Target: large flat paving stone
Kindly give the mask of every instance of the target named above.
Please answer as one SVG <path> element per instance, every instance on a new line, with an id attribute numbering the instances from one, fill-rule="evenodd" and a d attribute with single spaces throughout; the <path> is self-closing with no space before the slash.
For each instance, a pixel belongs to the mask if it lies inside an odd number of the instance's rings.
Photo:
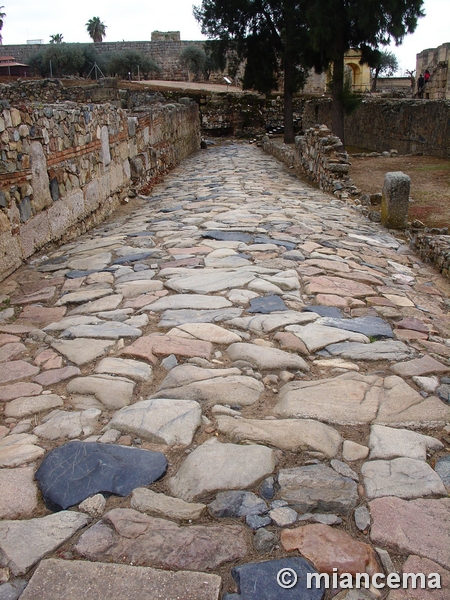
<path id="1" fill-rule="evenodd" d="M 46 440 L 55 440 L 64 438 L 73 439 L 93 434 L 97 427 L 99 418 L 101 415 L 101 410 L 93 408 L 88 410 L 71 412 L 60 410 L 55 410 L 42 420 L 42 424 L 33 429 L 33 433 L 39 437 Z"/>
<path id="2" fill-rule="evenodd" d="M 276 464 L 276 457 L 274 451 L 264 446 L 258 445 L 242 446 L 218 442 L 215 438 L 197 447 L 184 461 L 176 474 L 169 481 L 169 487 L 173 495 L 189 502 L 198 499 L 211 492 L 234 489 L 244 489 L 252 486 L 274 471 Z"/>
<path id="3" fill-rule="evenodd" d="M 53 551 L 64 542 L 72 537 L 76 532 L 87 524 L 88 518 L 86 514 L 68 511 L 63 511 L 40 518 L 17 521 L 0 521 L 0 566 L 8 567 L 15 576 L 23 574 L 39 560 L 48 553 Z"/>
<path id="4" fill-rule="evenodd" d="M 225 563 L 244 558 L 247 552 L 247 533 L 244 527 L 239 525 L 221 526 L 209 526 L 195 525 L 182 527 L 171 521 L 146 515 L 131 509 L 113 509 L 104 515 L 102 520 L 85 532 L 80 538 L 74 549 L 82 556 L 89 559 L 117 562 L 132 562 L 139 565 L 144 563 L 164 568 L 202 570 L 214 569 Z"/>
<path id="5" fill-rule="evenodd" d="M 436 574 L 440 575 L 440 583 L 441 589 L 436 588 L 422 589 L 420 579 L 419 577 L 416 590 L 409 585 L 409 589 L 401 589 L 391 590 L 387 600 L 447 600 L 450 587 L 450 571 L 442 567 L 434 561 L 414 555 L 410 555 L 402 566 L 402 573 L 424 574 L 426 582 L 429 583 L 434 577 L 430 574 Z"/>
<path id="6" fill-rule="evenodd" d="M 0 440 L 0 467 L 16 467 L 33 461 L 39 458 L 45 454 L 45 450 L 35 444 L 39 437 L 26 433 L 20 434 L 10 434 Z"/>
<path id="7" fill-rule="evenodd" d="M 188 323 L 209 323 L 227 321 L 239 317 L 243 310 L 239 308 L 223 308 L 213 310 L 177 309 L 164 311 L 159 322 L 159 327 L 165 329 L 165 328 L 174 327 Z"/>
<path id="8" fill-rule="evenodd" d="M 46 395 L 22 397 L 17 398 L 7 403 L 5 407 L 5 416 L 7 417 L 22 418 L 55 408 L 63 406 L 64 403 L 61 397 L 55 394 L 46 394 Z"/>
<path id="9" fill-rule="evenodd" d="M 371 341 L 367 336 L 347 330 L 335 327 L 331 327 L 314 322 L 303 327 L 292 325 L 285 329 L 291 332 L 301 339 L 308 349 L 309 352 L 315 352 L 329 345 L 345 341 L 367 344 Z"/>
<path id="10" fill-rule="evenodd" d="M 355 360 L 378 361 L 376 360 L 400 361 L 410 357 L 411 353 L 410 349 L 403 342 L 390 340 L 376 341 L 370 344 L 364 344 L 357 342 L 343 342 L 330 345 L 326 347 L 327 351 L 334 356 L 339 356 L 346 359 Z"/>
<path id="11" fill-rule="evenodd" d="M 222 270 L 218 270 L 214 272 L 195 273 L 191 275 L 176 277 L 169 279 L 165 284 L 168 288 L 180 293 L 193 292 L 199 294 L 207 294 L 233 288 L 244 287 L 257 276 L 254 273 L 242 270 L 232 271 Z"/>
<path id="12" fill-rule="evenodd" d="M 343 477 L 324 464 L 319 464 L 280 470 L 278 478 L 281 498 L 287 501 L 291 507 L 303 513 L 315 511 L 322 512 L 336 512 L 342 514 L 348 514 L 355 507 L 358 500 L 357 485 L 353 480 L 347 477 Z"/>
<path id="13" fill-rule="evenodd" d="M 279 328 L 284 328 L 290 325 L 297 324 L 305 324 L 315 321 L 319 316 L 313 312 L 302 313 L 291 310 L 280 313 L 266 315 L 246 316 L 230 320 L 227 325 L 244 330 L 250 330 L 258 334 L 267 333 Z"/>
<path id="14" fill-rule="evenodd" d="M 237 419 L 221 414 L 217 419 L 219 431 L 224 434 L 233 442 L 255 442 L 291 451 L 308 450 L 322 453 L 329 458 L 336 456 L 340 449 L 342 442 L 340 434 L 333 428 L 320 422 L 309 419 L 292 419 L 270 420 Z"/>
<path id="15" fill-rule="evenodd" d="M 196 294 L 180 294 L 178 295 L 172 295 L 157 300 L 143 309 L 157 312 L 174 309 L 193 309 L 197 310 L 208 309 L 220 309 L 230 307 L 232 307 L 232 303 L 224 297 Z"/>
<path id="16" fill-rule="evenodd" d="M 369 439 L 370 455 L 370 459 L 390 459 L 398 457 L 407 457 L 413 459 L 426 461 L 427 457 L 427 452 L 432 450 L 436 451 L 444 448 L 443 444 L 437 439 L 430 436 L 423 435 L 417 432 L 404 429 L 396 429 L 379 425 L 372 425 Z"/>
<path id="17" fill-rule="evenodd" d="M 326 317 L 321 317 L 316 323 L 330 327 L 334 327 L 355 332 L 360 333 L 368 337 L 377 338 L 383 337 L 392 338 L 393 336 L 393 332 L 389 324 L 384 320 L 379 317 L 368 316 L 349 319 Z"/>
<path id="18" fill-rule="evenodd" d="M 430 496 L 443 496 L 447 495 L 446 489 L 439 475 L 424 461 L 401 457 L 390 461 L 384 460 L 378 460 L 365 462 L 361 469 L 368 498 L 377 498 L 385 496 L 396 496 L 402 498 L 409 499 Z"/>
<path id="19" fill-rule="evenodd" d="M 114 346 L 115 342 L 110 340 L 98 340 L 86 338 L 78 338 L 74 340 L 65 340 L 57 339 L 52 342 L 51 345 L 55 350 L 64 356 L 70 361 L 80 366 L 93 361 L 97 358 L 106 354 L 108 350 Z"/>
<path id="20" fill-rule="evenodd" d="M 151 381 L 152 377 L 152 367 L 144 362 L 130 359 L 124 359 L 109 357 L 101 360 L 95 368 L 95 373 L 102 374 L 107 374 L 129 378 L 138 381 Z"/>
<path id="21" fill-rule="evenodd" d="M 369 507 L 372 519 L 372 524 L 370 537 L 373 543 L 392 550 L 401 554 L 412 554 L 432 560 L 450 570 L 450 545 L 448 541 L 450 537 L 450 498 L 434 499 L 418 499 L 409 501 L 394 497 L 385 497 L 373 500 L 369 503 Z"/>
<path id="22" fill-rule="evenodd" d="M 319 572 L 332 574 L 335 567 L 339 573 L 350 573 L 354 576 L 358 573 L 368 573 L 372 575 L 380 570 L 375 552 L 371 546 L 353 539 L 348 533 L 323 524 L 311 524 L 293 529 L 284 529 L 281 534 L 281 541 L 283 548 L 287 551 L 297 550 L 305 558 L 310 561 Z"/>
<path id="23" fill-rule="evenodd" d="M 101 374 L 84 377 L 79 377 L 70 381 L 66 387 L 67 392 L 72 394 L 93 395 L 106 407 L 110 409 L 119 409 L 130 404 L 135 386 L 135 382 L 125 377 L 116 377 L 106 374 Z"/>
<path id="24" fill-rule="evenodd" d="M 230 345 L 227 350 L 228 357 L 233 361 L 243 360 L 249 362 L 259 369 L 264 370 L 291 369 L 299 369 L 305 371 L 309 371 L 309 366 L 304 359 L 296 355 L 278 349 L 258 346 L 247 343 L 236 343 Z"/>
<path id="25" fill-rule="evenodd" d="M 212 343 L 228 345 L 235 342 L 240 342 L 242 338 L 237 334 L 212 323 L 185 323 L 169 331 L 167 335 L 178 335 L 182 337 L 202 340 L 211 342 Z"/>
<path id="26" fill-rule="evenodd" d="M 197 429 L 200 425 L 202 412 L 200 404 L 193 400 L 160 398 L 140 401 L 119 410 L 110 421 L 109 426 L 125 433 L 129 433 L 148 441 L 170 445 L 190 445 Z"/>
<path id="27" fill-rule="evenodd" d="M 126 496 L 135 488 L 151 484 L 163 475 L 167 468 L 167 460 L 162 453 L 116 445 L 74 441 L 50 451 L 45 457 L 36 473 L 36 477 L 45 502 L 50 506 L 65 509 L 80 503 L 87 498 L 99 492 L 107 492 L 121 496 Z"/>
<path id="28" fill-rule="evenodd" d="M 146 488 L 137 488 L 133 490 L 130 504 L 131 508 L 141 512 L 149 513 L 155 516 L 177 520 L 198 520 L 206 510 L 206 505 L 199 503 L 188 503 L 181 499 L 172 497 L 162 493 L 157 493 Z"/>
<path id="29" fill-rule="evenodd" d="M 151 397 L 158 398 L 175 398 L 196 400 L 200 402 L 219 404 L 228 404 L 242 406 L 253 405 L 264 391 L 264 385 L 259 381 L 251 377 L 239 375 L 240 371 L 236 369 L 206 369 L 192 365 L 185 364 L 173 368 L 161 384 L 158 391 Z"/>
<path id="30" fill-rule="evenodd" d="M 137 338 L 142 335 L 142 331 L 139 329 L 121 322 L 112 322 L 88 325 L 78 325 L 72 326 L 62 332 L 61 337 L 70 339 L 75 338 L 113 339 L 116 340 L 122 338 Z"/>
<path id="31" fill-rule="evenodd" d="M 0 487 L 1 491 L 0 498 L 0 519 L 13 519 L 30 517 L 37 506 L 38 501 L 37 496 L 37 487 L 34 481 L 34 467 L 23 467 L 18 469 L 0 469 Z"/>
<path id="32" fill-rule="evenodd" d="M 433 395 L 425 399 L 398 376 L 390 376 L 385 378 L 374 375 L 364 375 L 357 373 L 347 373 L 337 377 L 311 381 L 289 383 L 282 387 L 279 394 L 279 401 L 274 409 L 274 413 L 283 417 L 310 418 L 332 423 L 347 424 L 362 424 L 375 423 L 396 426 L 428 426 L 443 425 L 450 419 L 450 408 Z"/>
<path id="33" fill-rule="evenodd" d="M 376 291 L 368 285 L 340 277 L 332 276 L 318 276 L 310 278 L 305 290 L 307 294 L 330 294 L 353 298 L 364 298 L 368 296 L 378 295 Z"/>
<path id="34" fill-rule="evenodd" d="M 172 354 L 184 357 L 199 357 L 209 359 L 212 353 L 213 348 L 212 343 L 198 340 L 189 340 L 177 336 L 173 336 L 157 334 L 152 334 L 140 338 L 124 349 L 120 355 L 142 358 L 152 363 L 157 363 L 157 355 L 166 356 Z"/>
<path id="35" fill-rule="evenodd" d="M 30 377 L 39 373 L 39 368 L 23 360 L 14 360 L 0 363 L 0 384 L 6 383 L 20 379 Z"/>
<path id="36" fill-rule="evenodd" d="M 326 591 L 322 588 L 316 589 L 314 585 L 310 588 L 307 587 L 307 575 L 318 573 L 307 561 L 299 557 L 290 557 L 262 562 L 248 563 L 234 567 L 231 572 L 238 588 L 238 594 L 225 594 L 222 600 L 322 600 Z M 295 580 L 290 578 L 295 574 L 297 582 L 294 586 L 282 588 L 277 581 L 278 572 L 285 570 L 287 577 L 283 582 L 288 585 Z"/>
<path id="37" fill-rule="evenodd" d="M 139 598 L 157 599 L 180 598 L 184 600 L 219 600 L 221 579 L 218 575 L 187 571 L 171 572 L 145 567 L 86 561 L 71 561 L 55 559 L 42 560 L 21 597 L 24 600 L 36 600 L 41 597 L 50 600 L 74 600 L 99 598 L 108 598 L 108 600 L 135 600 Z"/>

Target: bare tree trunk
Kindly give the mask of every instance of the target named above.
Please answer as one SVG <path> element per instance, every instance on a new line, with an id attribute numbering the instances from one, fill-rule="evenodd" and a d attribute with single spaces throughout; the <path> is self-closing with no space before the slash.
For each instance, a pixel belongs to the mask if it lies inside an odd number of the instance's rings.
<path id="1" fill-rule="evenodd" d="M 286 58 L 284 62 L 284 143 L 289 144 L 294 142 L 293 108 L 293 66 L 291 58 Z"/>
<path id="2" fill-rule="evenodd" d="M 373 93 L 376 92 L 377 82 L 378 77 L 380 69 L 378 68 L 375 69 L 375 70 L 371 88 L 371 92 Z"/>
<path id="3" fill-rule="evenodd" d="M 343 98 L 344 76 L 344 64 L 343 53 L 342 57 L 333 61 L 332 95 L 332 130 L 335 135 L 339 137 L 344 145 L 344 105 Z"/>

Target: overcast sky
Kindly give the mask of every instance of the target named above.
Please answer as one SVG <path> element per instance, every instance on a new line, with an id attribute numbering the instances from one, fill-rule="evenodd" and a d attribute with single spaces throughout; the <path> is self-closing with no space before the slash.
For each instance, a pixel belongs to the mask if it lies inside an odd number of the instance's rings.
<path id="1" fill-rule="evenodd" d="M 105 41 L 145 41 L 151 39 L 151 32 L 155 30 L 165 31 L 180 30 L 182 40 L 196 40 L 203 39 L 199 27 L 192 14 L 192 4 L 200 5 L 201 1 L 183 0 L 152 0 L 128 2 L 121 0 L 79 0 L 75 2 L 58 2 L 54 0 L 3 0 L 4 6 L 2 11 L 6 13 L 2 32 L 4 44 L 22 44 L 32 39 L 41 39 L 48 43 L 50 35 L 61 33 L 65 42 L 90 42 L 85 25 L 91 17 L 98 16 L 107 26 Z M 415 68 L 416 54 L 425 49 L 434 48 L 443 43 L 450 42 L 450 0 L 424 0 L 426 16 L 421 19 L 415 33 L 406 37 L 402 46 L 389 48 L 397 55 L 402 70 Z"/>

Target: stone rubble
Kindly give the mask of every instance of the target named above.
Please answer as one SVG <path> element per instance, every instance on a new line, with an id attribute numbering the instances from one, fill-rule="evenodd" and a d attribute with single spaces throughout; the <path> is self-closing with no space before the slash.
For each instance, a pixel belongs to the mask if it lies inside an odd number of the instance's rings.
<path id="1" fill-rule="evenodd" d="M 412 252 L 404 240 L 362 217 L 344 202 L 295 178 L 283 165 L 254 146 L 225 142 L 193 156 L 119 214 L 71 242 L 42 251 L 3 282 L 0 329 L 0 593 L 31 598 L 109 597 L 108 586 L 134 591 L 119 597 L 208 600 L 263 600 L 266 587 L 278 598 L 323 599 L 323 590 L 299 590 L 290 596 L 275 583 L 276 569 L 363 572 L 389 571 L 386 550 L 397 570 L 438 572 L 449 582 L 450 341 L 449 284 Z M 447 598 L 441 594 L 407 595 L 401 590 L 390 590 L 388 600 Z M 370 591 L 355 593 L 341 591 L 336 598 L 374 598 Z"/>

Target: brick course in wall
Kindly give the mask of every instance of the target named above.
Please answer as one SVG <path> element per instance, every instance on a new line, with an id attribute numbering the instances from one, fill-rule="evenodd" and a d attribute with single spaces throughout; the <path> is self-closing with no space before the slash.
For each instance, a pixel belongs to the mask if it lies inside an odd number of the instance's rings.
<path id="1" fill-rule="evenodd" d="M 151 185 L 153 180 L 177 164 L 200 146 L 200 130 L 197 104 L 186 100 L 185 104 L 161 104 L 135 111 L 127 111 L 110 104 L 86 104 L 64 103 L 44 105 L 20 104 L 0 109 L 0 279 L 5 278 L 37 250 L 49 242 L 74 237 L 92 227 L 108 216 L 127 195 L 130 186 Z"/>

